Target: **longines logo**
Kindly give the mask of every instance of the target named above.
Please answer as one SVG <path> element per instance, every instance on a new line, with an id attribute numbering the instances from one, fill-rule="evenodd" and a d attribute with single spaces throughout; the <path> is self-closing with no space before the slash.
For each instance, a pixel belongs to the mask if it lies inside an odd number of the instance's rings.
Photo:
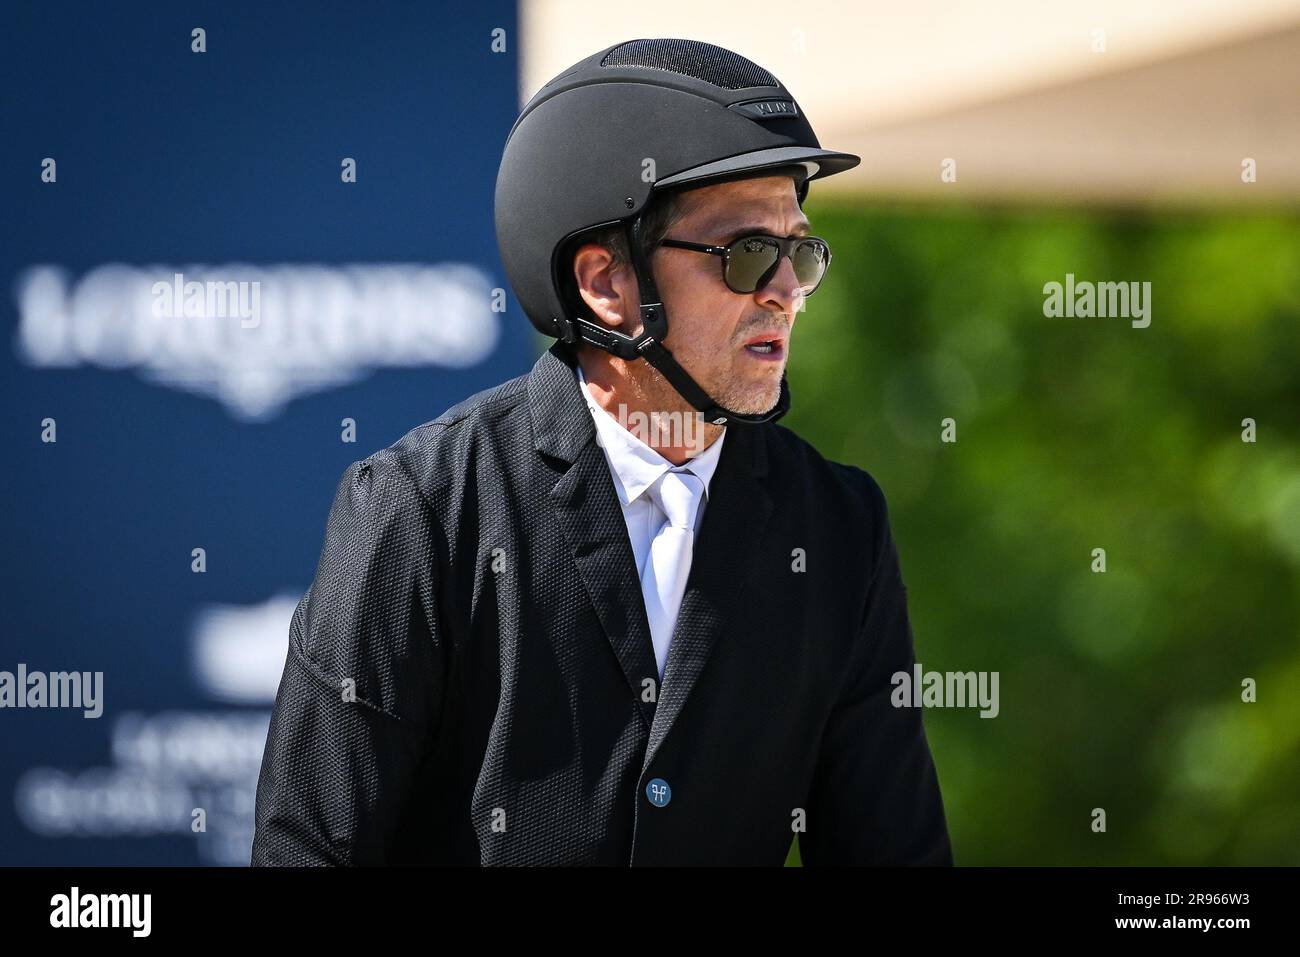
<path id="1" fill-rule="evenodd" d="M 315 264 L 143 266 L 109 263 L 76 278 L 60 266 L 42 265 L 25 270 L 15 285 L 20 320 L 14 345 L 20 359 L 33 368 L 99 367 L 113 370 L 132 369 L 146 381 L 215 398 L 237 419 L 256 421 L 272 418 L 293 398 L 356 381 L 374 368 L 422 366 L 465 368 L 487 359 L 500 335 L 491 280 L 481 269 L 465 264 Z"/>

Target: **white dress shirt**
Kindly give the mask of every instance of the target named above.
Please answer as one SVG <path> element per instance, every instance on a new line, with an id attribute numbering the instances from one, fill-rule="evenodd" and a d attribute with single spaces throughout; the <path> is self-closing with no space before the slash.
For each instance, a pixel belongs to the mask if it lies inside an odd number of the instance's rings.
<path id="1" fill-rule="evenodd" d="M 676 466 L 626 428 L 594 400 L 580 368 L 578 374 L 579 383 L 594 420 L 595 427 L 612 475 L 622 510 L 644 595 L 647 579 L 645 568 L 654 537 L 668 517 L 648 491 L 665 471 L 690 471 L 702 481 L 705 491 L 695 515 L 694 530 L 697 536 L 702 524 L 708 497 L 708 489 L 717 465 L 726 430 L 702 452 L 690 458 L 682 466 Z"/>

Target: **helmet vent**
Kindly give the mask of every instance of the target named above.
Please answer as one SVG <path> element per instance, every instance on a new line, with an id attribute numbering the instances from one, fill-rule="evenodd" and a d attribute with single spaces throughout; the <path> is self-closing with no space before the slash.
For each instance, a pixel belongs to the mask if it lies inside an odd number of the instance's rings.
<path id="1" fill-rule="evenodd" d="M 600 62 L 601 67 L 634 66 L 658 69 L 692 77 L 722 88 L 734 90 L 760 86 L 778 87 L 779 83 L 773 75 L 748 59 L 724 48 L 698 41 L 677 39 L 639 39 L 620 44 L 608 52 Z"/>

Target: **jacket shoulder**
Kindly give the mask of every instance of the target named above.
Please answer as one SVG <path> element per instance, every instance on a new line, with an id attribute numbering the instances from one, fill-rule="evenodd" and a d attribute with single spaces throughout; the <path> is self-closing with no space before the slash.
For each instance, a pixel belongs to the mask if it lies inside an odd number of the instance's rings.
<path id="1" fill-rule="evenodd" d="M 774 424 L 768 429 L 769 467 L 789 474 L 783 477 L 804 487 L 811 500 L 823 506 L 832 515 L 873 525 L 887 521 L 887 504 L 885 494 L 876 479 L 866 470 L 860 467 L 827 459 L 809 442 L 785 426 Z"/>
<path id="2" fill-rule="evenodd" d="M 889 564 L 894 543 L 886 497 L 880 485 L 868 471 L 860 467 L 827 459 L 811 444 L 784 426 L 774 423 L 769 432 L 769 465 L 776 488 L 799 489 L 802 503 L 802 520 L 832 541 L 838 542 L 861 562 L 868 581 L 875 581 L 880 570 Z"/>
<path id="3" fill-rule="evenodd" d="M 520 434 L 529 427 L 527 393 L 528 375 L 524 374 L 476 393 L 457 403 L 435 418 L 412 428 L 394 443 L 373 453 L 366 461 L 399 466 L 418 483 L 432 465 L 445 468 L 464 463 L 479 443 L 492 437 Z"/>
<path id="4" fill-rule="evenodd" d="M 463 478 L 470 463 L 485 442 L 490 445 L 505 439 L 522 437 L 529 428 L 527 393 L 528 378 L 526 374 L 474 394 L 454 405 L 435 418 L 412 428 L 393 443 L 351 463 L 345 470 L 340 485 L 366 489 L 368 498 L 391 500 L 399 506 L 420 503 L 433 506 L 439 491 Z"/>

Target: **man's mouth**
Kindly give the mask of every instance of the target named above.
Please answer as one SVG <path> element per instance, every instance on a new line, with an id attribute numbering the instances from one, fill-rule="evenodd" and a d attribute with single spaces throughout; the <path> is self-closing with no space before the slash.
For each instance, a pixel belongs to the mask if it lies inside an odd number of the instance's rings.
<path id="1" fill-rule="evenodd" d="M 784 355 L 785 343 L 784 338 L 779 336 L 762 335 L 751 339 L 743 345 L 746 352 L 758 358 L 768 360 L 780 359 Z"/>

